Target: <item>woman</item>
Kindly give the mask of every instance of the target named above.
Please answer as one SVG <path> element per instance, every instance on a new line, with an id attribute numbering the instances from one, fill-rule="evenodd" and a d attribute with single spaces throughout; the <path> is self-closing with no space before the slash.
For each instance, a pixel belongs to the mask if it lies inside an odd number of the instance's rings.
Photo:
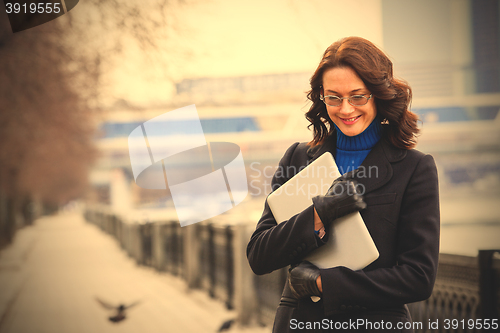
<path id="1" fill-rule="evenodd" d="M 359 37 L 348 37 L 335 42 L 326 50 L 318 67 L 310 80 L 311 86 L 308 97 L 313 103 L 306 115 L 313 128 L 314 135 L 311 142 L 291 145 L 279 163 L 280 170 L 298 170 L 325 152 L 332 153 L 341 174 L 346 173 L 333 184 L 342 188 L 362 189 L 364 193 L 330 190 L 326 195 L 313 198 L 311 206 L 284 222 L 277 224 L 266 201 L 263 214 L 248 245 L 247 256 L 251 267 L 256 274 L 265 274 L 292 264 L 283 296 L 275 318 L 274 332 L 300 331 L 413 332 L 411 317 L 405 304 L 426 299 L 431 295 L 436 275 L 439 249 L 439 210 L 437 172 L 433 158 L 413 149 L 418 131 L 416 115 L 408 110 L 411 100 L 411 88 L 404 82 L 393 77 L 392 63 L 386 55 L 372 43 Z M 337 218 L 354 211 L 359 211 L 379 251 L 379 258 L 362 270 L 354 271 L 344 267 L 320 269 L 303 260 L 305 256 L 327 242 L 329 225 Z M 294 175 L 276 171 L 271 188 L 276 189 Z M 313 302 L 310 296 L 321 296 L 320 302 Z M 358 172 L 362 169 L 373 172 Z"/>

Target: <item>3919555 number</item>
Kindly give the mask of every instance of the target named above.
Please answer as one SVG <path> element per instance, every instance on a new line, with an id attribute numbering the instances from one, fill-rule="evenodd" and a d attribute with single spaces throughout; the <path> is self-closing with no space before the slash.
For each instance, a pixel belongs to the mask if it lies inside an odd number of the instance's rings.
<path id="1" fill-rule="evenodd" d="M 16 13 L 14 14 L 21 13 L 33 13 L 31 14 L 40 13 L 38 14 L 46 13 L 50 14 L 51 13 L 56 13 L 56 14 L 61 12 L 61 3 L 52 3 L 46 2 L 48 3 L 6 3 L 6 10 L 7 14 Z"/>
<path id="2" fill-rule="evenodd" d="M 461 329 L 477 329 L 479 330 L 484 329 L 488 330 L 491 329 L 495 330 L 499 328 L 498 319 L 472 319 L 464 320 L 466 319 L 459 320 L 455 319 L 449 320 L 451 319 L 444 319 L 444 329 L 454 329 L 452 330 Z"/>

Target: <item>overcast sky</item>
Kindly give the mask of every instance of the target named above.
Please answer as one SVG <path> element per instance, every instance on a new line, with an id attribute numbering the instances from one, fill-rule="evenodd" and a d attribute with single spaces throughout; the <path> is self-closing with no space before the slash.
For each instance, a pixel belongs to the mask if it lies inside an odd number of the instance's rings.
<path id="1" fill-rule="evenodd" d="M 333 42 L 342 37 L 355 35 L 364 37 L 383 47 L 381 5 L 379 0 L 340 1 L 336 0 L 256 0 L 252 1 L 210 0 L 183 7 L 177 14 L 177 21 L 181 26 L 180 33 L 174 36 L 165 44 L 161 53 L 145 58 L 137 47 L 132 44 L 127 48 L 111 76 L 106 78 L 112 87 L 110 95 L 116 98 L 123 98 L 139 104 L 146 104 L 157 101 L 168 101 L 173 91 L 172 83 L 168 78 L 178 81 L 184 78 L 217 77 L 275 73 L 312 72 L 316 67 L 325 49 Z"/>

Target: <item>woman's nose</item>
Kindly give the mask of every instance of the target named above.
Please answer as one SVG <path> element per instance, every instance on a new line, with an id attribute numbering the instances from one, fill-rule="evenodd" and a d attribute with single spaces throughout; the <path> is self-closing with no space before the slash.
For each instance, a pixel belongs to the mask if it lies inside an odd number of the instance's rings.
<path id="1" fill-rule="evenodd" d="M 342 104 L 340 106 L 340 113 L 345 114 L 349 114 L 353 112 L 354 111 L 354 107 L 349 103 L 347 99 L 343 99 L 345 100 L 342 100 Z"/>

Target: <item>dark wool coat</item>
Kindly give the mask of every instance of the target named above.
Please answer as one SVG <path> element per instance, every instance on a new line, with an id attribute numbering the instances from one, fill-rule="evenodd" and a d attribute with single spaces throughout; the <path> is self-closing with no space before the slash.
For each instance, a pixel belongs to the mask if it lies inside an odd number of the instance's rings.
<path id="1" fill-rule="evenodd" d="M 365 187 L 364 199 L 368 207 L 361 211 L 361 215 L 375 243 L 380 255 L 378 259 L 362 270 L 353 271 L 345 267 L 338 267 L 321 270 L 323 294 L 321 301 L 315 303 L 309 298 L 300 300 L 297 309 L 279 306 L 273 332 L 301 332 L 299 328 L 311 326 L 315 321 L 317 329 L 320 325 L 327 331 L 337 323 L 343 323 L 344 328 L 353 329 L 352 323 L 358 319 L 364 320 L 365 325 L 358 326 L 352 332 L 389 331 L 380 327 L 381 321 L 390 322 L 394 329 L 399 322 L 408 324 L 412 322 L 405 304 L 426 299 L 431 295 L 436 275 L 439 249 L 439 232 L 440 222 L 437 171 L 433 158 L 414 149 L 406 150 L 397 148 L 382 138 L 373 148 L 361 165 L 358 173 L 351 172 L 348 177 L 355 179 Z M 314 234 L 313 205 L 286 221 L 277 224 L 266 201 L 264 211 L 247 247 L 247 256 L 252 270 L 259 276 L 301 261 L 306 255 L 324 243 Z M 288 172 L 276 172 L 271 183 L 274 190 L 294 175 L 292 170 L 298 170 L 328 150 L 335 156 L 336 138 L 332 134 L 322 145 L 311 149 L 304 143 L 295 143 L 286 152 L 279 164 L 279 168 Z M 394 332 L 413 332 L 402 329 Z M 374 329 L 374 325 L 379 325 L 379 329 Z M 367 322 L 376 323 L 371 326 Z M 344 322 L 350 323 L 349 328 Z"/>

